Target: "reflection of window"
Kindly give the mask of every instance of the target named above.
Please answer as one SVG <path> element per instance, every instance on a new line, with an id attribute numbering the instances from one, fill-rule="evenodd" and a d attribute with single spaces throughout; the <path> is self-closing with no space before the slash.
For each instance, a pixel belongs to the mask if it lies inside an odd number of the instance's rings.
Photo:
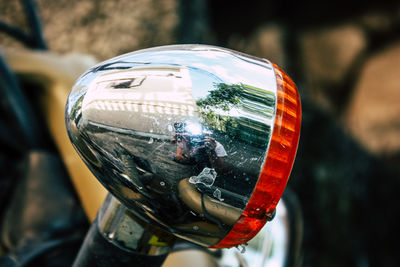
<path id="1" fill-rule="evenodd" d="M 140 86 L 144 80 L 146 78 L 144 77 L 134 77 L 136 78 L 125 79 L 114 81 L 110 82 L 112 83 L 107 84 L 106 89 L 128 89 L 134 87 Z"/>

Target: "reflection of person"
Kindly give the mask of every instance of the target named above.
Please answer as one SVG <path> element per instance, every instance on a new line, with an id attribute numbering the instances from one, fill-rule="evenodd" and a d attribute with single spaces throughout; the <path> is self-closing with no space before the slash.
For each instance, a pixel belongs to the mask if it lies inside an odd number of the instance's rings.
<path id="1" fill-rule="evenodd" d="M 222 144 L 211 137 L 202 135 L 198 136 L 194 136 L 184 130 L 184 124 L 175 123 L 174 125 L 176 133 L 170 141 L 177 144 L 177 149 L 175 154 L 170 157 L 178 163 L 196 165 L 199 169 L 203 169 L 205 167 L 209 167 L 214 168 L 221 171 L 224 167 L 225 162 L 225 158 L 227 155 L 226 151 Z"/>
<path id="2" fill-rule="evenodd" d="M 215 168 L 220 169 L 224 166 L 225 160 L 225 158 L 227 155 L 226 151 L 222 144 L 217 141 L 213 138 L 209 137 L 206 137 L 204 143 L 204 144 L 205 145 L 198 147 L 202 149 L 205 148 L 205 150 L 208 156 L 208 158 L 210 162 L 211 167 Z"/>
<path id="3" fill-rule="evenodd" d="M 179 133 L 175 134 L 171 140 L 171 143 L 176 143 L 177 145 L 177 149 L 175 155 L 171 155 L 171 158 L 175 161 L 180 163 L 189 164 L 194 163 L 190 156 L 190 151 L 192 147 L 192 146 L 189 141 L 188 136 L 180 133 L 178 134 Z"/>

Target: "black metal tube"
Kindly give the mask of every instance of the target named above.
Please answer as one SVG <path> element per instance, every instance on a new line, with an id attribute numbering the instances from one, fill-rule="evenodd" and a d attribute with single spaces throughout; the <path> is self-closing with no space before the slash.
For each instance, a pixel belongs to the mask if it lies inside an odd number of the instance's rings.
<path id="1" fill-rule="evenodd" d="M 33 48 L 43 50 L 47 50 L 47 46 L 45 41 L 43 37 L 42 29 L 37 10 L 34 1 L 30 0 L 23 0 L 22 3 L 25 11 L 27 22 L 30 27 L 31 43 L 28 45 Z"/>
<path id="2" fill-rule="evenodd" d="M 175 241 L 175 237 L 170 234 L 143 221 L 132 213 L 115 198 L 109 194 L 103 203 L 86 237 L 74 263 L 74 267 L 87 266 L 144 266 L 148 267 L 157 266 L 161 266 L 170 251 Z"/>
<path id="3" fill-rule="evenodd" d="M 31 42 L 31 36 L 26 33 L 22 30 L 17 27 L 13 26 L 8 24 L 3 21 L 0 21 L 0 31 L 5 33 L 9 35 L 11 37 L 27 45 Z"/>
<path id="4" fill-rule="evenodd" d="M 105 239 L 100 232 L 96 220 L 92 225 L 87 235 L 75 261 L 73 267 L 90 266 L 98 267 L 121 266 L 128 266 L 132 267 L 137 266 L 147 266 L 145 267 L 161 266 L 168 254 L 153 256 L 141 254 L 132 251 L 124 250 Z"/>
<path id="5" fill-rule="evenodd" d="M 21 129 L 23 136 L 23 140 L 26 141 L 28 146 L 35 149 L 39 148 L 43 148 L 43 141 L 41 140 L 41 136 L 39 124 L 34 114 L 33 109 L 30 104 L 25 97 L 22 91 L 16 78 L 7 65 L 2 55 L 0 53 L 0 95 L 8 106 L 7 108 L 11 111 L 12 115 L 17 122 Z"/>
<path id="6" fill-rule="evenodd" d="M 178 38 L 178 42 L 182 44 L 203 43 L 208 43 L 209 28 L 208 3 L 208 1 L 199 0 L 195 0 L 191 1 L 179 0 L 179 7 L 178 11 L 179 13 Z"/>

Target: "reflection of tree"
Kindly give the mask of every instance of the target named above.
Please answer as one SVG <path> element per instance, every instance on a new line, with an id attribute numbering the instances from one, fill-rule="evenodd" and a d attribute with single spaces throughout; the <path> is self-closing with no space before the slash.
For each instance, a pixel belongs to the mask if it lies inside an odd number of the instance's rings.
<path id="1" fill-rule="evenodd" d="M 71 109 L 70 116 L 72 118 L 74 118 L 76 124 L 78 122 L 82 115 L 81 113 L 82 111 L 82 104 L 84 97 L 84 95 L 81 95 L 75 102 Z"/>
<path id="2" fill-rule="evenodd" d="M 267 90 L 243 84 L 234 84 L 230 85 L 225 83 L 214 84 L 215 90 L 210 91 L 210 93 L 206 98 L 200 99 L 196 102 L 201 116 L 207 126 L 224 134 L 241 139 L 242 141 L 265 146 L 266 135 L 270 134 L 270 129 L 268 121 L 273 118 L 275 106 L 275 95 Z"/>
<path id="3" fill-rule="evenodd" d="M 197 101 L 197 105 L 206 109 L 210 109 L 210 107 L 219 108 L 227 112 L 234 105 L 240 103 L 240 95 L 243 90 L 243 85 L 237 84 L 229 85 L 224 83 L 214 84 L 216 90 L 211 91 L 209 97 L 208 95 L 205 99 L 201 99 Z"/>
<path id="4" fill-rule="evenodd" d="M 224 133 L 229 133 L 230 135 L 234 135 L 237 133 L 229 130 L 235 129 L 237 122 L 227 113 L 234 107 L 240 103 L 240 95 L 243 90 L 243 86 L 241 84 L 237 84 L 229 85 L 225 83 L 217 83 L 219 84 L 214 84 L 215 90 L 210 91 L 210 94 L 205 98 L 197 100 L 196 103 L 199 108 L 200 115 L 208 127 L 209 127 Z"/>

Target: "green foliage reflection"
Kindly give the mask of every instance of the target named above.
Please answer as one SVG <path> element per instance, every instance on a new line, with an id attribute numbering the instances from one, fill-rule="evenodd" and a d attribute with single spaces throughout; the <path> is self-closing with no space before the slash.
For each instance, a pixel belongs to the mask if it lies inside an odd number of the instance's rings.
<path id="1" fill-rule="evenodd" d="M 275 103 L 275 95 L 267 90 L 243 84 L 233 84 L 219 83 L 214 85 L 215 90 L 212 90 L 207 97 L 197 100 L 197 104 L 200 115 L 205 123 L 209 128 L 217 131 L 225 135 L 237 138 L 247 143 L 251 143 L 262 147 L 266 145 L 267 136 L 270 134 L 269 120 L 273 119 Z"/>

